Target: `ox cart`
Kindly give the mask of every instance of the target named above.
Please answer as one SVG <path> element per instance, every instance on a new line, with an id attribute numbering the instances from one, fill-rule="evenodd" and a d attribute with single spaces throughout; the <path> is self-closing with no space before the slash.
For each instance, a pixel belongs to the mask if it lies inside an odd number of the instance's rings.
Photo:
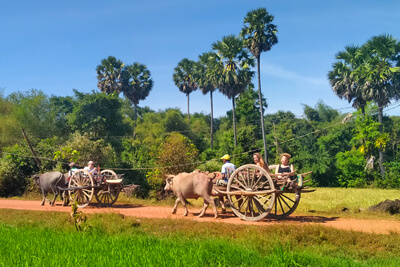
<path id="1" fill-rule="evenodd" d="M 310 172 L 294 175 L 294 173 L 284 174 L 270 174 L 265 169 L 253 164 L 248 164 L 240 167 L 233 172 L 230 176 L 226 187 L 214 185 L 213 188 L 218 194 L 226 196 L 233 212 L 242 219 L 248 221 L 256 221 L 267 217 L 275 219 L 282 219 L 294 212 L 300 202 L 301 194 L 316 191 L 314 190 L 308 190 L 303 186 L 305 182 L 302 178 L 312 172 Z"/>
<path id="2" fill-rule="evenodd" d="M 114 204 L 118 198 L 122 188 L 122 175 L 117 175 L 114 171 L 105 169 L 98 174 L 91 175 L 88 171 L 83 169 L 80 169 L 75 171 L 69 179 L 68 186 L 67 188 L 61 188 L 59 190 L 68 191 L 69 197 L 71 202 L 77 201 L 77 206 L 80 208 L 86 207 L 91 201 L 94 196 L 100 205 L 108 207 Z"/>

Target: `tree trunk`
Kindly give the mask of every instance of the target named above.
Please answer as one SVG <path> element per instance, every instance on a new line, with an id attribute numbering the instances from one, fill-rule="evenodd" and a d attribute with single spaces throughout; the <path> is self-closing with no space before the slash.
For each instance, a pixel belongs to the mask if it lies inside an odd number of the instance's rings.
<path id="1" fill-rule="evenodd" d="M 379 166 L 381 174 L 382 179 L 385 179 L 385 170 L 383 164 L 384 160 L 383 155 L 383 149 L 382 145 L 380 145 L 379 150 Z M 379 108 L 378 119 L 379 124 L 380 122 L 379 130 L 382 135 L 383 131 L 383 106 L 380 106 Z"/>
<path id="2" fill-rule="evenodd" d="M 232 111 L 233 120 L 234 136 L 234 146 L 236 149 L 237 143 L 236 128 L 235 113 L 235 98 L 233 95 L 232 99 L 232 103 L 233 109 L 232 108 L 233 113 Z"/>
<path id="3" fill-rule="evenodd" d="M 278 161 L 281 153 L 280 150 L 279 141 L 276 135 L 276 128 L 275 123 L 273 123 L 274 129 L 274 136 L 276 147 L 276 158 Z"/>
<path id="4" fill-rule="evenodd" d="M 264 151 L 264 160 L 267 165 L 268 165 L 268 161 L 267 150 L 265 133 L 263 109 L 262 100 L 261 87 L 260 68 L 260 55 L 258 55 L 257 60 L 257 64 L 258 82 L 258 90 L 260 106 L 260 112 L 261 124 L 263 141 Z"/>
<path id="5" fill-rule="evenodd" d="M 210 95 L 211 109 L 211 141 L 210 139 L 211 145 L 211 149 L 213 149 L 213 98 L 212 91 L 210 91 Z"/>
<path id="6" fill-rule="evenodd" d="M 137 122 L 137 106 L 138 106 L 135 102 L 134 105 L 134 129 L 133 136 L 135 137 L 136 128 Z"/>
<path id="7" fill-rule="evenodd" d="M 188 120 L 190 120 L 189 106 L 189 94 L 187 94 L 187 104 L 188 116 Z"/>

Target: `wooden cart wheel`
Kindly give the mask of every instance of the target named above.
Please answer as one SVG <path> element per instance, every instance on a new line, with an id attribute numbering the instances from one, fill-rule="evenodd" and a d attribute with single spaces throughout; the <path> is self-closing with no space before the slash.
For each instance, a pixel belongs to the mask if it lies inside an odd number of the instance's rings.
<path id="1" fill-rule="evenodd" d="M 282 219 L 288 216 L 293 213 L 296 209 L 300 201 L 301 195 L 301 191 L 302 190 L 298 189 L 298 195 L 296 198 L 296 194 L 294 190 L 295 189 L 291 189 L 285 188 L 283 190 L 279 191 L 276 193 L 276 197 L 275 204 L 268 217 L 274 219 Z M 298 176 L 297 186 L 301 187 L 303 183 L 302 176 Z"/>
<path id="2" fill-rule="evenodd" d="M 228 181 L 227 190 L 227 195 L 232 211 L 240 218 L 247 221 L 256 221 L 265 218 L 269 213 L 274 205 L 275 197 L 275 187 L 273 181 L 266 170 L 256 165 L 249 164 L 240 167 L 232 173 Z M 236 191 L 239 194 L 231 194 Z M 267 191 L 271 191 L 273 192 L 265 193 Z"/>
<path id="3" fill-rule="evenodd" d="M 121 190 L 121 185 L 120 183 L 116 184 L 107 183 L 106 181 L 103 181 L 104 183 L 101 189 L 96 191 L 95 197 L 96 197 L 97 202 L 101 204 L 101 206 L 110 206 L 114 204 L 118 198 L 119 194 Z M 100 172 L 102 173 L 101 174 L 106 176 L 105 180 L 117 180 L 118 176 L 114 171 L 110 170 L 104 170 Z"/>
<path id="4" fill-rule="evenodd" d="M 76 200 L 78 204 L 77 206 L 80 208 L 86 207 L 90 202 L 93 196 L 94 192 L 93 184 L 94 186 L 93 178 L 89 172 L 85 170 L 81 169 L 75 172 L 70 179 L 68 187 L 71 188 L 80 188 L 78 189 L 70 189 L 70 200 L 72 204 Z"/>

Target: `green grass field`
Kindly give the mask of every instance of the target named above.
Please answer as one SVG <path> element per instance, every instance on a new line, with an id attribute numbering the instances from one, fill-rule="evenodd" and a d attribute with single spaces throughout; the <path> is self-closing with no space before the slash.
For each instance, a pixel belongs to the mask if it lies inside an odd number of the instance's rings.
<path id="1" fill-rule="evenodd" d="M 314 225 L 296 225 L 274 224 L 265 226 L 233 225 L 216 222 L 200 222 L 184 220 L 152 219 L 125 217 L 119 214 L 89 214 L 85 231 L 77 232 L 68 213 L 10 210 L 0 209 L 0 266 L 70 266 L 74 265 L 125 266 L 400 266 L 400 234 L 382 235 L 340 230 Z M 294 215 L 302 214 L 378 219 L 400 220 L 400 215 L 367 212 L 367 208 L 388 199 L 392 200 L 400 198 L 400 190 L 320 188 L 315 192 L 302 195 L 301 202 Z M 137 205 L 150 205 L 173 206 L 173 198 L 158 202 L 153 200 L 129 198 L 122 195 L 117 203 L 129 203 Z M 190 206 L 198 207 L 202 206 L 202 199 L 190 200 Z M 30 196 L 29 199 L 38 199 L 38 196 Z M 344 213 L 343 208 L 348 208 Z"/>
<path id="2" fill-rule="evenodd" d="M 149 219 L 126 217 L 119 214 L 88 214 L 87 231 L 77 232 L 67 213 L 13 210 L 0 209 L 0 266 L 70 266 L 74 265 L 87 266 L 91 265 L 104 266 L 257 266 L 400 266 L 400 234 L 384 235 L 361 233 L 311 225 L 293 225 L 277 224 L 265 226 L 231 225 L 213 222 L 199 222 L 183 220 Z"/>

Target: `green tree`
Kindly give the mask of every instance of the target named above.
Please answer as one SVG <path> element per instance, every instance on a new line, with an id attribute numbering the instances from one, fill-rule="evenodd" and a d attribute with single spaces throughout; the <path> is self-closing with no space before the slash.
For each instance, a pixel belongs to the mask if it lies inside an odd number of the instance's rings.
<path id="1" fill-rule="evenodd" d="M 190 119 L 189 104 L 189 94 L 195 90 L 196 90 L 198 86 L 197 85 L 195 81 L 194 74 L 195 76 L 195 62 L 186 58 L 184 58 L 178 63 L 177 67 L 174 68 L 173 79 L 174 82 L 181 92 L 185 93 L 187 97 L 188 119 L 189 121 Z"/>
<path id="2" fill-rule="evenodd" d="M 248 87 L 237 97 L 236 104 L 236 117 L 239 121 L 244 123 L 253 125 L 257 125 L 257 130 L 261 129 L 260 128 L 260 123 L 256 122 L 260 119 L 258 114 L 260 102 L 259 101 L 259 96 L 254 89 L 254 86 L 251 82 Z M 263 107 L 267 109 L 267 104 L 265 98 L 262 98 Z M 258 137 L 262 138 L 261 134 L 257 134 Z"/>
<path id="3" fill-rule="evenodd" d="M 267 12 L 266 8 L 260 8 L 248 12 L 244 20 L 244 26 L 241 31 L 241 35 L 244 39 L 244 44 L 250 51 L 257 61 L 258 86 L 259 100 L 260 104 L 262 101 L 261 87 L 260 68 L 260 59 L 261 53 L 271 50 L 272 46 L 278 43 L 278 40 L 276 35 L 277 31 L 276 25 L 272 23 L 274 18 L 274 17 Z M 264 118 L 263 105 L 259 105 L 262 133 L 264 149 L 265 162 L 268 162 L 267 150 L 266 143 L 264 122 Z"/>
<path id="4" fill-rule="evenodd" d="M 338 168 L 338 172 L 337 174 L 339 183 L 343 187 L 363 187 L 367 184 L 365 178 L 366 174 L 364 170 L 365 160 L 361 152 L 357 150 L 350 150 L 352 151 L 340 152 L 336 155 L 336 159 L 337 163 L 336 164 Z"/>
<path id="5" fill-rule="evenodd" d="M 223 70 L 223 66 L 217 60 L 216 54 L 212 52 L 208 52 L 200 55 L 199 60 L 195 67 L 196 73 L 195 79 L 198 86 L 204 95 L 210 92 L 211 114 L 211 121 L 210 119 L 211 127 L 211 137 L 210 146 L 213 150 L 213 135 L 214 131 L 213 120 L 213 93 L 218 87 L 219 81 Z"/>
<path id="6" fill-rule="evenodd" d="M 368 101 L 367 97 L 361 87 L 360 82 L 354 74 L 354 71 L 363 64 L 363 57 L 359 54 L 360 48 L 357 46 L 351 45 L 353 46 L 346 46 L 344 51 L 341 51 L 336 54 L 336 59 L 337 61 L 333 64 L 332 69 L 328 74 L 328 78 L 334 92 L 338 97 L 342 99 L 346 99 L 349 103 L 353 102 L 352 106 L 357 109 L 361 109 L 363 114 L 365 114 L 365 107 Z"/>
<path id="7" fill-rule="evenodd" d="M 130 128 L 123 120 L 121 112 L 121 101 L 116 93 L 107 95 L 102 93 L 96 93 L 94 92 L 86 94 L 74 90 L 76 100 L 76 104 L 74 107 L 72 112 L 69 117 L 69 121 L 74 130 L 78 130 L 82 134 L 86 133 L 94 137 L 98 137 L 102 138 L 116 136 L 123 136 L 132 130 Z"/>
<path id="8" fill-rule="evenodd" d="M 14 104 L 7 99 L 3 97 L 3 92 L 4 91 L 0 90 L 0 153 L 3 147 L 10 146 L 17 143 L 22 137 L 22 135 L 16 135 L 15 133 L 20 131 L 20 126 L 14 115 L 15 115 L 14 110 Z"/>
<path id="9" fill-rule="evenodd" d="M 145 65 L 136 62 L 131 65 L 125 66 L 122 77 L 122 85 L 123 83 L 122 90 L 124 96 L 132 102 L 134 106 L 134 126 L 136 129 L 137 115 L 137 108 L 140 100 L 144 100 L 149 94 L 153 86 L 153 81 L 151 78 L 151 74 Z"/>
<path id="10" fill-rule="evenodd" d="M 76 104 L 74 99 L 70 96 L 63 97 L 61 96 L 52 96 L 49 98 L 50 106 L 49 111 L 52 115 L 53 122 L 52 123 L 55 127 L 54 134 L 59 137 L 65 137 L 69 136 L 72 132 L 72 126 L 68 123 L 68 119 L 73 110 L 74 105 Z"/>
<path id="11" fill-rule="evenodd" d="M 400 43 L 390 35 L 383 34 L 383 35 L 373 37 L 364 44 L 360 51 L 360 53 L 364 59 L 364 64 L 362 65 L 354 71 L 354 75 L 357 79 L 362 81 L 360 85 L 367 96 L 367 99 L 372 100 L 378 105 L 378 120 L 380 124 L 379 130 L 382 135 L 383 131 L 383 108 L 390 104 L 392 99 L 400 99 L 400 88 L 399 84 L 400 74 Z M 379 152 L 379 165 L 382 178 L 384 178 L 385 172 L 384 168 L 383 147 L 380 145 Z"/>
<path id="12" fill-rule="evenodd" d="M 98 163 L 103 168 L 110 168 L 115 166 L 116 162 L 116 154 L 114 150 L 111 145 L 101 138 L 97 139 L 92 139 L 89 135 L 85 134 L 75 133 L 71 137 L 65 144 L 65 145 L 60 147 L 60 151 L 66 150 L 77 151 L 79 154 L 77 164 L 82 167 L 86 166 L 87 162 L 90 160 L 95 161 L 96 166 Z"/>
<path id="13" fill-rule="evenodd" d="M 164 174 L 177 174 L 181 172 L 188 172 L 192 170 L 194 166 L 193 164 L 197 157 L 198 151 L 192 142 L 186 137 L 178 133 L 171 133 L 164 141 L 162 145 L 158 154 L 157 161 L 157 165 L 161 166 Z"/>
<path id="14" fill-rule="evenodd" d="M 374 155 L 380 147 L 385 147 L 388 140 L 388 134 L 379 132 L 380 122 L 375 122 L 371 116 L 367 114 L 363 117 L 357 117 L 356 120 L 355 135 L 351 142 L 365 156 L 366 160 L 370 163 L 370 168 L 373 168 L 373 164 L 375 156 Z"/>
<path id="15" fill-rule="evenodd" d="M 235 97 L 245 89 L 249 84 L 254 73 L 250 68 L 254 65 L 254 60 L 245 49 L 241 38 L 233 35 L 224 36 L 221 41 L 213 43 L 212 48 L 216 51 L 220 61 L 223 62 L 224 67 L 221 79 L 218 87 L 222 93 L 232 100 L 232 109 L 233 113 L 232 115 L 234 135 L 234 145 L 237 145 L 236 127 L 235 110 Z"/>
<path id="16" fill-rule="evenodd" d="M 97 85 L 101 92 L 105 93 L 110 94 L 114 92 L 120 92 L 122 88 L 122 72 L 124 64 L 121 60 L 117 60 L 114 56 L 110 56 L 107 58 L 102 60 L 100 66 L 99 64 L 96 68 L 98 82 Z"/>
<path id="17" fill-rule="evenodd" d="M 18 134 L 22 139 L 22 135 L 19 134 L 23 127 L 30 138 L 44 138 L 51 137 L 55 132 L 54 117 L 54 113 L 49 112 L 51 105 L 47 96 L 42 91 L 33 89 L 27 92 L 16 92 L 9 95 L 7 99 L 13 106 L 9 115 L 14 121 L 15 125 L 18 130 Z M 16 135 L 15 131 L 13 134 Z"/>

